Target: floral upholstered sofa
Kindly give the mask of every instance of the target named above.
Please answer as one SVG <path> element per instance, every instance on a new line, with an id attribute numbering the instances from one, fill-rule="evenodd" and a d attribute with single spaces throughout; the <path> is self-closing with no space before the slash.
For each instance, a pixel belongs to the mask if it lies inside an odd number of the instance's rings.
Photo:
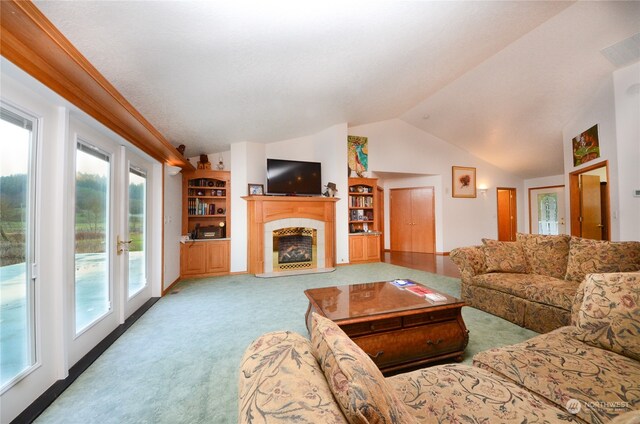
<path id="1" fill-rule="evenodd" d="M 372 361 L 335 323 L 316 314 L 312 315 L 311 340 L 291 332 L 272 332 L 261 336 L 247 348 L 240 367 L 239 384 L 239 424 L 299 423 L 487 423 L 592 423 L 639 424 L 640 417 L 640 273 L 593 274 L 581 285 L 574 310 L 574 326 L 567 326 L 516 345 L 493 349 L 476 355 L 473 366 L 459 364 L 441 365 L 384 378 Z"/>
<path id="2" fill-rule="evenodd" d="M 483 239 L 483 245 L 452 249 L 450 257 L 459 268 L 461 275 L 461 297 L 470 306 L 483 310 L 540 333 L 544 333 L 569 324 L 573 300 L 579 285 L 588 273 L 628 272 L 640 270 L 640 241 L 620 242 L 597 241 L 564 235 L 552 236 L 522 234 L 518 233 L 515 243 Z"/>

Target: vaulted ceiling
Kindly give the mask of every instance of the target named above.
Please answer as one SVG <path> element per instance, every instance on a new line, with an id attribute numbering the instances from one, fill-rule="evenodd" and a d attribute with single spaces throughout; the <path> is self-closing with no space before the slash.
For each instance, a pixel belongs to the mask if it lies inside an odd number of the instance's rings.
<path id="1" fill-rule="evenodd" d="M 482 1 L 435 2 L 429 1 L 266 1 L 35 1 L 36 5 L 115 87 L 173 144 L 186 144 L 188 156 L 226 150 L 237 141 L 269 142 L 299 137 L 345 121 L 351 126 L 398 117 L 502 168 L 526 178 L 562 174 L 562 128 L 617 69 L 599 51 L 640 31 L 640 2 Z"/>

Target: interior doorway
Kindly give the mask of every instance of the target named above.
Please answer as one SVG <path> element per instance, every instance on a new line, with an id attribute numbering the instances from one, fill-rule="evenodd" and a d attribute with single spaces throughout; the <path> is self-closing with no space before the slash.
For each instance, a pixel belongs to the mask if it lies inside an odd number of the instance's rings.
<path id="1" fill-rule="evenodd" d="M 566 234 L 565 199 L 565 185 L 558 185 L 556 186 L 535 187 L 529 188 L 529 233 L 534 234 L 553 235 Z"/>
<path id="2" fill-rule="evenodd" d="M 498 240 L 503 241 L 516 241 L 517 223 L 517 195 L 516 188 L 498 187 L 497 190 L 497 206 L 498 236 Z"/>
<path id="3" fill-rule="evenodd" d="M 434 187 L 422 187 L 418 188 L 403 188 L 390 190 L 390 229 L 391 251 L 425 253 L 435 253 L 435 218 Z"/>
<path id="4" fill-rule="evenodd" d="M 569 174 L 570 190 L 570 205 L 571 235 L 598 240 L 610 240 L 610 203 L 608 161 L 604 161 Z"/>

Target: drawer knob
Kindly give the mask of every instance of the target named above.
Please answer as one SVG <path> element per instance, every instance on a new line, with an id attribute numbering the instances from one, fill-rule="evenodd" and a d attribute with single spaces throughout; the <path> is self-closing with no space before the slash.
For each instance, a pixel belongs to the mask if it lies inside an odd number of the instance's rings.
<path id="1" fill-rule="evenodd" d="M 371 357 L 373 359 L 375 359 L 384 354 L 384 352 L 385 351 L 381 350 L 379 351 L 374 355 L 367 353 L 367 355 Z"/>
<path id="2" fill-rule="evenodd" d="M 427 345 L 436 345 L 440 344 L 443 340 L 444 339 L 438 339 L 435 341 L 428 339 L 426 342 Z"/>

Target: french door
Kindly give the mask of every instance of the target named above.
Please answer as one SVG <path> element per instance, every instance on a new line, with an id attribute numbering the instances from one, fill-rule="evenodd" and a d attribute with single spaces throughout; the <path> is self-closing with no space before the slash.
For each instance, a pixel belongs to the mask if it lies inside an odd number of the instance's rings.
<path id="1" fill-rule="evenodd" d="M 152 164 L 141 157 L 122 147 L 122 152 L 125 162 L 125 185 L 127 189 L 125 200 L 126 217 L 122 231 L 125 240 L 121 240 L 122 244 L 119 248 L 120 258 L 123 263 L 122 269 L 127 274 L 122 277 L 126 287 L 124 291 L 124 320 L 128 317 L 146 302 L 151 296 L 149 253 L 150 239 L 148 230 L 150 226 L 150 210 L 148 206 L 151 202 L 150 183 Z"/>
<path id="2" fill-rule="evenodd" d="M 71 321 L 69 353 L 69 366 L 73 365 L 151 297 L 151 288 L 149 282 L 148 227 L 149 179 L 151 164 L 128 149 L 93 129 L 72 120 L 71 125 L 75 149 L 73 161 L 75 169 L 73 177 L 74 201 L 72 217 L 75 236 L 73 251 L 73 292 L 72 300 L 74 317 Z"/>
<path id="3" fill-rule="evenodd" d="M 36 297 L 35 280 L 37 276 L 35 257 L 35 169 L 37 129 L 37 118 L 3 103 L 0 108 L 0 300 L 0 393 L 35 367 L 38 360 L 36 341 Z"/>

